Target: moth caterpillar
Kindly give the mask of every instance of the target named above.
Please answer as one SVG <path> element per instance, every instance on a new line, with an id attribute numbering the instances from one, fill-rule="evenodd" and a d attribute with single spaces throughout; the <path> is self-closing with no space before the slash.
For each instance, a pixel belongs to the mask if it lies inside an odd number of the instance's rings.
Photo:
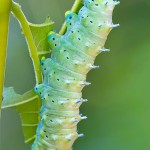
<path id="1" fill-rule="evenodd" d="M 119 26 L 112 23 L 112 15 L 114 7 L 119 3 L 112 0 L 83 0 L 84 4 L 77 14 L 69 12 L 66 13 L 66 21 L 67 29 L 66 33 L 62 36 L 54 32 L 50 32 L 48 36 L 48 40 L 50 47 L 52 50 L 51 58 L 44 59 L 41 61 L 41 65 L 43 74 L 43 83 L 36 86 L 35 91 L 40 97 L 42 101 L 42 106 L 40 112 L 41 120 L 38 126 L 36 133 L 36 138 L 32 146 L 32 150 L 68 150 L 72 149 L 72 145 L 77 138 L 83 136 L 83 134 L 78 134 L 77 129 L 77 125 L 79 121 L 88 118 L 85 116 L 80 115 L 79 110 L 80 105 L 87 100 L 82 98 L 82 92 L 83 87 L 90 84 L 90 83 L 86 81 L 86 76 L 89 71 L 94 68 L 99 68 L 93 64 L 96 56 L 103 51 L 107 51 L 104 47 L 107 37 L 112 28 Z"/>

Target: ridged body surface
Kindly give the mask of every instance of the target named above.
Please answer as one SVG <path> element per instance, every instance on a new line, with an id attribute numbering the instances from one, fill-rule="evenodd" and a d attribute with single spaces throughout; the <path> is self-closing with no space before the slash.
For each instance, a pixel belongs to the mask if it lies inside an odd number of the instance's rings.
<path id="1" fill-rule="evenodd" d="M 36 138 L 32 146 L 32 150 L 68 150 L 72 149 L 72 145 L 76 139 L 83 135 L 77 133 L 77 125 L 79 121 L 87 117 L 80 115 L 79 110 L 80 105 L 87 100 L 82 98 L 82 94 L 81 92 L 84 86 L 91 84 L 86 81 L 86 76 L 89 71 L 93 68 L 97 68 L 94 64 L 95 57 L 100 53 L 105 50 L 104 45 L 108 35 L 112 28 L 116 26 L 112 24 L 112 13 L 114 6 L 118 3 L 111 0 L 84 0 L 84 6 L 80 9 L 78 14 L 72 13 L 67 13 L 66 18 L 67 30 L 65 34 L 61 36 L 53 32 L 49 33 L 48 39 L 52 53 L 51 58 L 48 58 L 41 61 L 41 65 L 43 74 L 43 83 L 35 87 L 35 91 L 40 97 L 42 101 L 42 105 L 40 113 L 41 119 L 36 132 Z"/>

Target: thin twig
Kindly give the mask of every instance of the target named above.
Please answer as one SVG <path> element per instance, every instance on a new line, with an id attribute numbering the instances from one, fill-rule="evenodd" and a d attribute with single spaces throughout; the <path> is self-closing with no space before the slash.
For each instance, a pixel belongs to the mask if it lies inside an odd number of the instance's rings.
<path id="1" fill-rule="evenodd" d="M 7 44 L 8 34 L 9 20 L 11 5 L 11 0 L 0 0 L 0 112 L 1 110 L 1 106 L 3 95 L 2 97 L 3 93 L 4 78 L 5 74 L 5 66 L 6 58 Z"/>

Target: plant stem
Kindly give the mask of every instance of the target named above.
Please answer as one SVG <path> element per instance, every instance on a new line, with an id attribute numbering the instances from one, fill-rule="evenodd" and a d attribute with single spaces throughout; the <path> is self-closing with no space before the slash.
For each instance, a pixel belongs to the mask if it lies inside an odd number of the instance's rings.
<path id="1" fill-rule="evenodd" d="M 79 8 L 82 3 L 82 0 L 76 0 L 73 6 L 72 7 L 71 12 L 75 13 L 76 12 L 77 12 Z M 60 35 L 62 35 L 66 32 L 67 26 L 66 28 L 66 23 L 65 21 L 61 28 L 59 32 Z"/>
<path id="2" fill-rule="evenodd" d="M 16 18 L 17 18 L 21 25 L 22 29 L 22 31 L 24 35 L 26 38 L 29 49 L 30 56 L 32 60 L 34 68 L 36 80 L 36 84 L 42 83 L 42 77 L 40 63 L 37 52 L 37 49 L 34 42 L 32 34 L 30 29 L 29 24 L 24 14 L 21 9 L 21 6 L 18 4 L 14 2 L 12 4 L 12 12 Z"/>
<path id="3" fill-rule="evenodd" d="M 5 74 L 5 65 L 6 60 L 7 44 L 8 35 L 9 19 L 11 6 L 11 2 L 12 4 L 11 0 L 0 0 L 0 112 L 1 110 L 1 106 L 3 95 L 2 97 L 3 93 L 4 78 Z"/>

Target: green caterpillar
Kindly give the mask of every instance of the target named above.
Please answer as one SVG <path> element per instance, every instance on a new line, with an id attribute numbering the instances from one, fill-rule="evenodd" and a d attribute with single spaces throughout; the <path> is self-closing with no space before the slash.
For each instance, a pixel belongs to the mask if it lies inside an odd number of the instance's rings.
<path id="1" fill-rule="evenodd" d="M 98 68 L 98 66 L 94 66 L 94 61 L 96 56 L 100 53 L 108 50 L 103 48 L 108 35 L 112 28 L 119 26 L 117 25 L 112 25 L 112 13 L 115 6 L 120 3 L 112 0 L 84 0 L 84 4 L 77 14 L 69 12 L 66 13 L 66 21 L 67 29 L 66 33 L 62 36 L 51 31 L 48 36 L 48 40 L 50 47 L 52 50 L 51 58 L 44 59 L 41 61 L 41 65 L 43 74 L 43 83 L 35 87 L 35 91 L 40 97 L 42 101 L 42 107 L 40 112 L 41 120 L 38 126 L 36 133 L 36 138 L 32 146 L 32 150 L 68 150 L 72 149 L 72 145 L 77 138 L 83 136 L 83 134 L 77 134 L 77 125 L 79 121 L 88 118 L 79 114 L 79 108 L 81 104 L 87 100 L 82 98 L 82 94 L 81 92 L 84 86 L 91 84 L 86 81 L 86 76 L 89 71 L 94 68 Z"/>

